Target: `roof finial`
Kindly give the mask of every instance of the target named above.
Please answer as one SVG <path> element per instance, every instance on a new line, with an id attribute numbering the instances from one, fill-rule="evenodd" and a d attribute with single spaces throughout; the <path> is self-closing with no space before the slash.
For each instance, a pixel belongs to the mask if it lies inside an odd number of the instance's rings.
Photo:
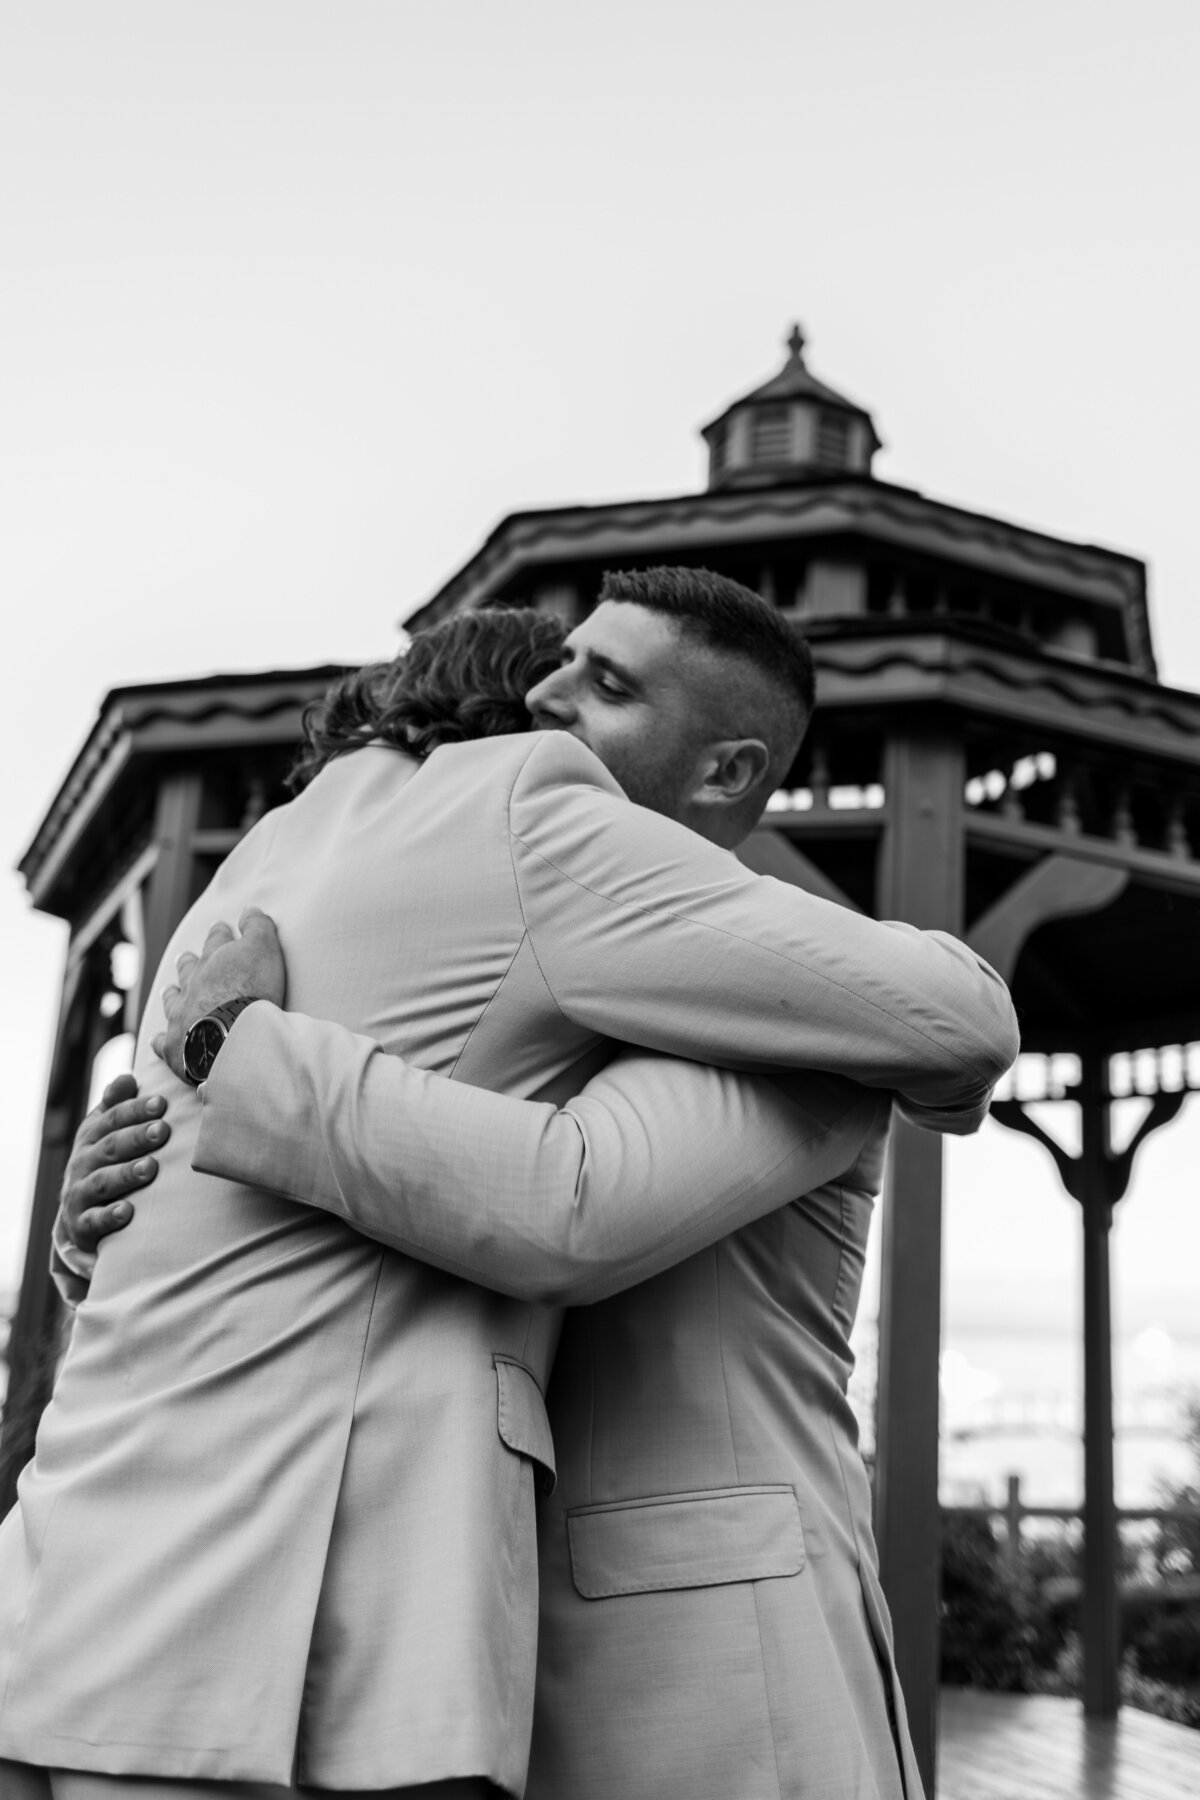
<path id="1" fill-rule="evenodd" d="M 793 359 L 798 362 L 802 362 L 802 353 L 805 343 L 805 337 L 798 323 L 793 323 L 791 331 L 785 342 Z"/>

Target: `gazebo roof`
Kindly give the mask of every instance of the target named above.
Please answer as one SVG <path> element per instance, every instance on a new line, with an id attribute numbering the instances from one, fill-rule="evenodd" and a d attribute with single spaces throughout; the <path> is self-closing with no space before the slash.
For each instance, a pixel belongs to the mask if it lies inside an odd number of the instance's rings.
<path id="1" fill-rule="evenodd" d="M 803 352 L 806 340 L 799 326 L 795 323 L 786 342 L 789 354 L 783 368 L 766 382 L 730 403 L 726 408 L 702 429 L 705 434 L 735 411 L 746 406 L 799 399 L 817 400 L 824 406 L 842 410 L 867 420 L 878 443 L 870 413 L 866 409 L 813 375 L 806 365 Z"/>
<path id="2" fill-rule="evenodd" d="M 230 673 L 113 688 L 102 700 L 95 723 L 49 805 L 31 844 L 17 864 L 35 906 L 66 914 L 72 882 L 63 876 L 84 856 L 94 834 L 126 819 L 149 762 L 166 758 L 201 757 L 257 746 L 290 750 L 299 737 L 301 713 L 344 669 L 343 665 L 327 664 L 299 669 Z"/>
<path id="3" fill-rule="evenodd" d="M 1147 677 L 1155 674 L 1144 564 L 1133 556 L 1091 544 L 1075 542 L 976 511 L 929 498 L 920 491 L 863 475 L 841 474 L 792 485 L 741 490 L 708 490 L 658 498 L 518 511 L 503 517 L 480 546 L 425 604 L 404 622 L 408 630 L 432 624 L 460 609 L 524 599 L 526 587 L 548 571 L 585 566 L 596 570 L 642 562 L 704 562 L 768 540 L 816 551 L 824 541 L 901 552 L 1067 596 L 1119 615 L 1131 666 Z"/>

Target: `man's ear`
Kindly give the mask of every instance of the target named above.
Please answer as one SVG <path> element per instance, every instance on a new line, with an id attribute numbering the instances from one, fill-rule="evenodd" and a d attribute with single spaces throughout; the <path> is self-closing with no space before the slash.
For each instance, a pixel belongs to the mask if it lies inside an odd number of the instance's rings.
<path id="1" fill-rule="evenodd" d="M 753 738 L 717 741 L 707 747 L 698 772 L 700 778 L 694 798 L 700 805 L 737 806 L 759 787 L 769 768 L 770 756 L 764 741 Z"/>

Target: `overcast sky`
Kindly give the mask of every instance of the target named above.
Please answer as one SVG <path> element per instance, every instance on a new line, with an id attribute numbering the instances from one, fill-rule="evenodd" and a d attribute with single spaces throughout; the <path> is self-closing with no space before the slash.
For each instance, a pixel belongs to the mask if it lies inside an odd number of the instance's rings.
<path id="1" fill-rule="evenodd" d="M 431 593 L 507 510 L 687 490 L 704 480 L 697 426 L 778 366 L 787 324 L 802 320 L 814 370 L 871 408 L 886 446 L 876 473 L 972 508 L 1146 557 L 1162 678 L 1200 688 L 1200 597 L 1196 594 L 1194 413 L 1200 388 L 1199 157 L 1195 100 L 1200 11 L 1190 0 L 1036 0 L 983 8 L 943 0 L 607 1 L 605 6 L 471 0 L 1 0 L 0 17 L 0 583 L 4 612 L 2 863 L 19 857 L 110 686 L 182 674 L 365 658 L 394 648 L 397 620 Z M 1041 1152 L 991 1126 L 977 1143 L 952 1147 L 948 1221 L 949 1309 L 1076 1310 L 1077 1223 Z M 66 928 L 30 913 L 17 877 L 6 877 L 2 903 L 4 1141 L 0 1287 L 18 1268 Z M 1148 1149 L 1118 1230 L 1119 1323 L 1184 1330 L 1200 1251 L 1200 1101 Z"/>

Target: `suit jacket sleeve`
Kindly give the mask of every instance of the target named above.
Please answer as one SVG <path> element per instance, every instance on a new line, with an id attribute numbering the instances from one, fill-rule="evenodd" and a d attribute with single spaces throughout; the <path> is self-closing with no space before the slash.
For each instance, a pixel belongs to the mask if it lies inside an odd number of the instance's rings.
<path id="1" fill-rule="evenodd" d="M 564 1107 L 506 1097 L 415 1068 L 344 1028 L 259 1004 L 239 1018 L 203 1090 L 203 1116 L 193 1168 L 270 1189 L 332 1212 L 364 1234 L 457 1275 L 517 1297 L 561 1305 L 594 1301 L 647 1278 L 810 1189 L 840 1177 L 874 1192 L 890 1105 L 887 1097 L 817 1073 L 780 1078 L 737 1074 L 646 1052 L 629 1051 L 589 1081 L 580 1096 Z"/>
<path id="2" fill-rule="evenodd" d="M 528 935 L 548 990 L 565 1016 L 605 1036 L 702 1061 L 749 1068 L 810 1068 L 840 1074 L 872 1087 L 894 1089 L 915 1122 L 959 1133 L 978 1128 L 994 1084 L 1018 1053 L 1016 1021 L 1005 984 L 972 950 L 945 933 L 872 920 L 768 877 L 758 876 L 684 827 L 629 803 L 595 756 L 566 733 L 543 733 L 523 765 L 510 797 L 509 818 L 513 863 Z"/>

